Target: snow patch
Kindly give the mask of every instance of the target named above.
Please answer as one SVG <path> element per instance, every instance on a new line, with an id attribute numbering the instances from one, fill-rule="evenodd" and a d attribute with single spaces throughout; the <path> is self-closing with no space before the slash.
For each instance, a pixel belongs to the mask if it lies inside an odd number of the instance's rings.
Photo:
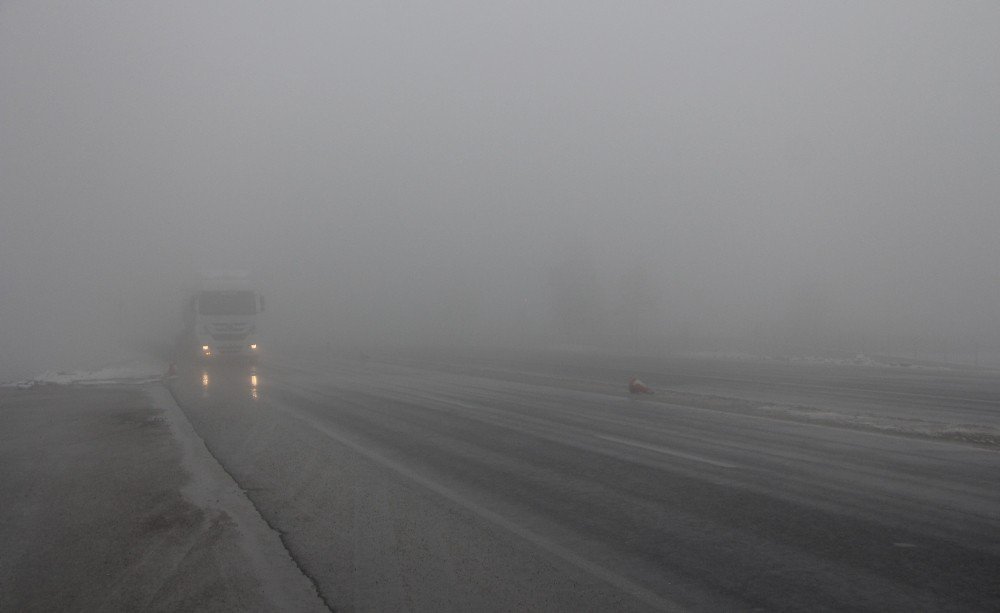
<path id="1" fill-rule="evenodd" d="M 74 384 L 89 385 L 112 384 L 141 384 L 161 380 L 167 367 L 166 362 L 147 356 L 141 356 L 101 367 L 96 370 L 81 370 L 47 371 L 30 379 L 10 383 L 0 384 L 4 387 L 13 387 L 21 389 L 25 389 L 40 385 L 67 385 Z"/>
<path id="2" fill-rule="evenodd" d="M 1000 446 L 1000 428 L 985 425 L 967 424 L 952 424 L 927 420 L 896 418 L 859 414 L 847 414 L 801 406 L 779 405 L 762 405 L 757 410 L 776 417 L 888 433 L 965 442 L 993 446 Z"/>
<path id="3" fill-rule="evenodd" d="M 845 366 L 861 366 L 883 368 L 903 368 L 925 370 L 950 370 L 947 366 L 939 365 L 924 365 L 903 361 L 882 361 L 860 353 L 851 358 L 842 358 L 811 356 L 790 356 L 782 361 L 798 363 Z"/>
<path id="4" fill-rule="evenodd" d="M 875 368 L 884 368 L 940 371 L 953 370 L 949 366 L 941 364 L 919 364 L 900 358 L 876 358 L 863 353 L 858 353 L 852 357 L 841 357 L 814 355 L 803 355 L 783 354 L 773 355 L 757 354 L 738 351 L 703 351 L 685 352 L 680 355 L 698 359 L 712 359 L 738 361 L 767 362 L 776 362 L 809 365 L 844 366 L 859 366 Z"/>

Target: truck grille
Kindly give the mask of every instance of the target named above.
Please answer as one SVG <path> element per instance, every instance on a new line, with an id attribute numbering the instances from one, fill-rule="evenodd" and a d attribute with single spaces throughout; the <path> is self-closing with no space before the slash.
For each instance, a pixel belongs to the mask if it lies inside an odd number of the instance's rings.
<path id="1" fill-rule="evenodd" d="M 247 334 L 225 333 L 221 333 L 219 334 L 212 334 L 211 336 L 213 340 L 220 341 L 240 341 L 246 338 Z"/>

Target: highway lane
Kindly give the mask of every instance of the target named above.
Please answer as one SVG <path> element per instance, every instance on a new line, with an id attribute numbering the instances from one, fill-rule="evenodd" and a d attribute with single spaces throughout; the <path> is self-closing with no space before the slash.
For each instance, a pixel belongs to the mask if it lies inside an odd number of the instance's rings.
<path id="1" fill-rule="evenodd" d="M 720 405 L 689 390 L 636 401 L 620 392 L 621 363 L 560 364 L 547 360 L 447 360 L 356 361 L 310 358 L 271 360 L 256 368 L 184 366 L 172 390 L 210 449 L 248 494 L 334 608 L 349 610 L 749 610 L 927 610 L 989 610 L 1000 606 L 996 575 L 1000 565 L 1000 454 L 992 447 L 791 420 L 753 411 L 753 403 Z M 702 361 L 686 361 L 663 371 L 663 363 L 626 364 L 654 381 L 700 376 L 721 378 L 738 399 L 741 379 L 749 397 L 802 380 L 820 407 L 827 389 L 867 389 L 874 405 L 900 401 L 901 381 L 837 368 L 818 369 L 741 365 L 738 378 Z M 959 398 L 989 393 L 987 376 L 974 391 L 921 378 L 914 393 Z"/>
<path id="2" fill-rule="evenodd" d="M 743 399 L 774 403 L 814 405 L 851 414 L 862 413 L 914 420 L 923 417 L 947 420 L 950 424 L 975 423 L 1000 427 L 1000 374 L 996 370 L 956 367 L 919 366 L 884 368 L 847 364 L 833 366 L 821 363 L 736 359 L 660 358 L 624 358 L 612 361 L 603 357 L 586 355 L 554 356 L 538 355 L 514 362 L 510 359 L 468 359 L 463 363 L 466 371 L 504 379 L 512 374 L 517 378 L 556 379 L 562 384 L 603 391 L 618 389 L 623 379 L 635 374 L 658 389 L 706 395 L 736 396 Z M 455 360 L 440 360 L 441 367 L 456 368 Z"/>

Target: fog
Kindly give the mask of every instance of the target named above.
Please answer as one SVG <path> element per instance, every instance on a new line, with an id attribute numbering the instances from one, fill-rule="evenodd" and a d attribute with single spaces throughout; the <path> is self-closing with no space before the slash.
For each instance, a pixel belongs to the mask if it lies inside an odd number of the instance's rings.
<path id="1" fill-rule="evenodd" d="M 985 2 L 905 2 L 337 2 L 3 2 L 0 11 L 0 375 L 111 358 L 120 348 L 172 337 L 180 329 L 184 294 L 204 268 L 253 270 L 268 301 L 268 335 L 276 344 L 328 343 L 336 347 L 431 345 L 530 347 L 572 346 L 643 352 L 735 344 L 896 353 L 956 353 L 1000 342 L 1000 4 Z"/>

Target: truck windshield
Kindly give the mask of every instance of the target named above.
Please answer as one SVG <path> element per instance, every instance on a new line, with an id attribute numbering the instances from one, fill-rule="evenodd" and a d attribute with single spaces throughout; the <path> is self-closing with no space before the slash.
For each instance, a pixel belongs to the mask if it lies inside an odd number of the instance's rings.
<path id="1" fill-rule="evenodd" d="M 255 293 L 251 291 L 202 291 L 199 297 L 198 306 L 199 315 L 254 315 L 257 311 Z"/>

